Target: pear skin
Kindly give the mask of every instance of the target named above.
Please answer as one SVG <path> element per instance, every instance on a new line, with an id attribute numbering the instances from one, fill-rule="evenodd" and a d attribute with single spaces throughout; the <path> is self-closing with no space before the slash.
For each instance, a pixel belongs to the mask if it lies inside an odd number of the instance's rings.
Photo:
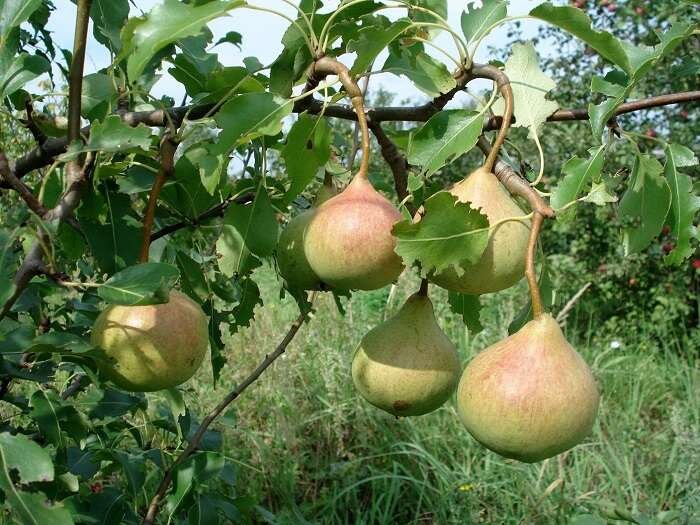
<path id="1" fill-rule="evenodd" d="M 111 381 L 124 390 L 144 392 L 161 390 L 179 385 L 192 377 L 201 364 L 209 345 L 207 318 L 199 305 L 183 293 L 172 290 L 168 303 L 142 306 L 109 305 L 98 317 L 93 327 L 91 339 L 92 344 L 104 350 L 111 361 L 100 363 L 100 369 Z"/>
<path id="2" fill-rule="evenodd" d="M 489 240 L 485 251 L 476 263 L 462 265 L 463 272 L 461 275 L 452 267 L 432 276 L 430 281 L 448 290 L 465 294 L 476 295 L 495 292 L 511 287 L 523 277 L 525 268 L 525 258 L 530 230 L 529 221 L 507 221 L 490 231 Z M 450 191 L 461 202 L 466 202 L 486 215 L 491 226 L 504 218 L 521 217 L 526 214 L 511 197 L 495 175 L 482 168 L 476 170 L 465 179 L 454 186 Z"/>
<path id="3" fill-rule="evenodd" d="M 500 455 L 526 462 L 535 462 L 558 454 L 581 442 L 590 432 L 595 421 L 599 400 L 599 395 L 595 380 L 588 366 L 565 338 L 557 322 L 548 314 L 542 314 L 510 336 L 479 353 L 465 368 L 458 387 L 457 400 L 458 413 L 467 429 L 477 441 Z"/>
<path id="4" fill-rule="evenodd" d="M 396 416 L 412 416 L 425 414 L 438 408 L 451 396 L 456 387 L 461 369 L 459 357 L 454 346 L 437 324 L 430 299 L 416 294 L 409 298 L 396 315 L 373 329 L 364 336 L 355 353 L 352 365 L 352 376 L 356 388 L 363 397 L 373 405 Z"/>
<path id="5" fill-rule="evenodd" d="M 304 251 L 310 266 L 323 283 L 331 287 L 346 290 L 352 289 L 369 290 L 378 289 L 396 280 L 403 269 L 402 259 L 394 252 L 396 242 L 391 232 L 393 225 L 403 218 L 391 202 L 374 189 L 365 177 L 355 177 L 344 191 L 320 205 L 309 222 L 304 240 Z"/>

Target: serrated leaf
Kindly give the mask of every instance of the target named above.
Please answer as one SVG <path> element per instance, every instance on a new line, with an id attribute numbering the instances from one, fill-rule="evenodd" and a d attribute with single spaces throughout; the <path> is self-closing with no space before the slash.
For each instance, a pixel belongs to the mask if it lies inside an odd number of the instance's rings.
<path id="1" fill-rule="evenodd" d="M 219 269 L 224 276 L 229 277 L 247 274 L 262 264 L 250 251 L 246 246 L 244 238 L 241 234 L 234 226 L 225 224 L 222 228 L 219 237 L 216 242 L 216 247 L 217 261 Z"/>
<path id="2" fill-rule="evenodd" d="M 347 52 L 355 52 L 357 56 L 351 70 L 353 74 L 360 74 L 365 72 L 372 64 L 381 51 L 405 31 L 413 23 L 409 20 L 398 20 L 385 27 L 380 27 L 378 23 L 361 29 L 357 33 L 356 37 L 349 41 L 347 47 Z"/>
<path id="3" fill-rule="evenodd" d="M 411 142 L 408 157 L 408 163 L 422 167 L 422 173 L 426 176 L 433 174 L 445 165 L 470 150 L 475 146 L 482 129 L 483 119 L 481 113 L 465 110 L 443 110 L 431 117 L 415 134 Z"/>
<path id="4" fill-rule="evenodd" d="M 86 144 L 72 143 L 67 152 L 59 157 L 61 161 L 68 161 L 77 158 L 81 153 L 98 151 L 109 153 L 121 152 L 136 148 L 147 151 L 151 144 L 151 138 L 152 132 L 150 128 L 142 124 L 132 127 L 125 123 L 116 115 L 109 115 L 102 122 L 98 121 L 92 124 L 89 138 Z"/>
<path id="5" fill-rule="evenodd" d="M 483 327 L 480 321 L 481 302 L 478 296 L 462 294 L 453 292 L 449 292 L 448 296 L 448 300 L 452 312 L 462 317 L 463 321 L 473 335 L 482 331 Z"/>
<path id="6" fill-rule="evenodd" d="M 164 263 L 150 262 L 131 266 L 115 274 L 98 288 L 98 294 L 105 302 L 130 306 L 156 304 L 167 302 L 170 290 L 179 278 L 179 272 L 176 266 Z"/>
<path id="7" fill-rule="evenodd" d="M 625 254 L 638 253 L 647 247 L 660 233 L 671 205 L 671 192 L 666 179 L 662 176 L 663 167 L 655 158 L 648 155 L 637 155 L 628 188 L 621 200 L 619 208 L 620 216 L 630 221 L 633 225 L 623 228 L 623 247 Z"/>
<path id="8" fill-rule="evenodd" d="M 232 333 L 235 333 L 239 327 L 246 326 L 250 326 L 250 322 L 254 317 L 255 307 L 263 304 L 257 284 L 251 278 L 245 278 L 235 283 L 240 291 L 239 302 L 233 310 L 233 314 L 236 322 L 231 328 Z"/>
<path id="9" fill-rule="evenodd" d="M 275 135 L 281 130 L 282 120 L 292 112 L 294 102 L 276 96 L 270 93 L 247 93 L 234 97 L 222 107 L 215 117 L 217 124 L 222 130 L 218 140 L 220 151 L 227 151 L 238 143 L 249 140 L 260 135 Z"/>
<path id="10" fill-rule="evenodd" d="M 403 47 L 391 46 L 389 56 L 382 67 L 382 71 L 390 72 L 398 76 L 403 75 L 413 82 L 417 88 L 433 98 L 452 89 L 456 86 L 456 81 L 445 65 L 434 59 L 423 51 L 422 46 L 414 45 L 407 48 Z"/>
<path id="11" fill-rule="evenodd" d="M 583 199 L 584 202 L 589 202 L 599 206 L 603 206 L 608 203 L 617 202 L 618 197 L 609 193 L 604 181 L 594 182 L 590 191 Z"/>
<path id="12" fill-rule="evenodd" d="M 183 289 L 187 294 L 202 300 L 206 299 L 209 295 L 209 290 L 207 284 L 207 280 L 203 271 L 206 267 L 191 258 L 188 254 L 181 250 L 178 250 L 175 255 L 175 261 L 180 271 L 181 279 L 181 285 Z"/>
<path id="13" fill-rule="evenodd" d="M 690 240 L 697 236 L 697 229 L 693 222 L 700 207 L 700 197 L 694 191 L 692 177 L 678 172 L 678 168 L 696 165 L 697 161 L 692 150 L 678 144 L 669 144 L 666 149 L 666 162 L 664 168 L 664 174 L 671 190 L 671 205 L 668 222 L 671 227 L 671 233 L 676 239 L 675 248 L 664 258 L 667 263 L 676 265 L 680 264 L 694 253 L 694 247 L 690 245 Z"/>
<path id="14" fill-rule="evenodd" d="M 559 209 L 576 200 L 583 191 L 588 182 L 592 180 L 596 180 L 600 175 L 605 159 L 605 145 L 589 149 L 589 159 L 582 159 L 576 156 L 567 161 L 563 166 L 561 171 L 565 175 L 553 191 L 550 203 L 553 208 Z"/>
<path id="15" fill-rule="evenodd" d="M 467 46 L 471 45 L 484 35 L 491 26 L 506 17 L 507 13 L 507 3 L 503 0 L 483 0 L 480 8 L 471 7 L 468 12 L 464 11 L 461 16 L 461 25 L 463 33 L 467 41 Z"/>
<path id="16" fill-rule="evenodd" d="M 312 116 L 307 114 L 302 114 L 292 127 L 287 135 L 286 144 L 282 150 L 281 155 L 285 162 L 287 174 L 291 182 L 290 186 L 284 196 L 284 203 L 289 205 L 295 197 L 299 195 L 314 178 L 316 173 L 328 160 L 330 156 L 330 148 L 331 136 L 329 127 L 326 119 Z"/>
<path id="17" fill-rule="evenodd" d="M 515 122 L 512 127 L 529 127 L 531 137 L 536 135 L 539 129 L 549 116 L 557 110 L 559 106 L 556 102 L 546 99 L 545 95 L 557 86 L 555 82 L 542 72 L 538 63 L 538 56 L 532 43 L 525 44 L 515 44 L 512 49 L 512 54 L 506 63 L 504 72 L 510 80 L 513 93 Z M 502 115 L 504 105 L 501 98 L 494 105 L 494 111 Z"/>
<path id="18" fill-rule="evenodd" d="M 57 447 L 65 447 L 66 443 L 62 434 L 63 427 L 73 439 L 79 442 L 87 436 L 88 428 L 80 413 L 74 407 L 63 402 L 54 391 L 36 390 L 30 400 L 31 411 L 29 415 L 36 423 L 43 436 L 52 444 Z"/>
<path id="19" fill-rule="evenodd" d="M 426 275 L 432 271 L 439 272 L 451 266 L 461 272 L 460 263 L 472 264 L 476 262 L 482 254 L 488 244 L 488 221 L 485 215 L 470 207 L 468 203 L 459 202 L 454 195 L 446 191 L 439 191 L 424 202 L 424 214 L 419 222 L 414 223 L 410 220 L 405 220 L 394 225 L 392 232 L 397 239 L 396 251 L 403 259 L 407 266 L 411 266 L 414 262 L 420 263 L 422 275 Z"/>
<path id="20" fill-rule="evenodd" d="M 176 0 L 163 0 L 163 3 L 155 6 L 145 18 L 131 19 L 122 32 L 122 40 L 124 47 L 115 61 L 116 64 L 127 57 L 127 74 L 132 81 L 136 81 L 155 54 L 166 46 L 186 37 L 198 35 L 206 23 L 226 14 L 229 10 L 244 4 L 244 0 L 213 0 L 201 5 L 185 4 Z"/>
<path id="21" fill-rule="evenodd" d="M 10 470 L 16 470 L 19 477 L 19 482 L 25 484 L 36 482 L 54 481 L 54 468 L 50 455 L 35 442 L 21 434 L 12 435 L 4 431 L 0 436 L 0 461 L 3 465 L 0 469 L 2 473 L 0 484 L 4 484 L 8 479 Z M 7 490 L 7 485 L 2 487 Z"/>
<path id="22" fill-rule="evenodd" d="M 122 45 L 120 37 L 120 32 L 128 17 L 129 11 L 129 0 L 92 0 L 90 16 L 93 22 L 93 34 L 96 40 L 111 50 L 116 54 L 121 49 Z"/>

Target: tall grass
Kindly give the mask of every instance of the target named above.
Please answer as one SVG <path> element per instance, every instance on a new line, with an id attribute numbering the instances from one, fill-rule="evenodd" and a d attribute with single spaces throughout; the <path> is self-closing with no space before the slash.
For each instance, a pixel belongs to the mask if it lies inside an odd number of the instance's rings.
<path id="1" fill-rule="evenodd" d="M 660 346 L 645 337 L 645 326 L 636 326 L 627 334 L 600 334 L 591 319 L 589 333 L 568 335 L 593 369 L 602 389 L 601 410 L 592 436 L 570 452 L 532 466 L 501 458 L 476 443 L 459 422 L 452 400 L 432 414 L 416 418 L 394 418 L 368 405 L 353 389 L 349 368 L 355 346 L 364 333 L 396 309 L 416 285 L 405 277 L 396 289 L 356 294 L 346 304 L 346 316 L 340 314 L 330 296 L 319 297 L 316 313 L 284 355 L 235 405 L 234 414 L 218 426 L 224 433 L 225 453 L 239 466 L 239 490 L 260 504 L 259 519 L 280 524 L 329 523 L 335 524 L 604 523 L 606 519 L 627 518 L 642 523 L 700 523 L 700 400 L 697 349 L 684 347 L 682 333 Z M 207 370 L 195 381 L 195 411 L 202 412 L 236 382 L 241 380 L 278 341 L 297 312 L 292 300 L 279 301 L 277 287 L 269 269 L 262 270 L 265 307 L 259 310 L 252 326 L 231 337 L 226 350 L 228 365 L 214 394 Z M 444 292 L 431 290 L 440 323 L 457 346 L 464 362 L 485 346 L 503 337 L 525 294 L 522 288 L 485 298 L 483 333 L 470 337 L 460 319 L 448 310 Z"/>

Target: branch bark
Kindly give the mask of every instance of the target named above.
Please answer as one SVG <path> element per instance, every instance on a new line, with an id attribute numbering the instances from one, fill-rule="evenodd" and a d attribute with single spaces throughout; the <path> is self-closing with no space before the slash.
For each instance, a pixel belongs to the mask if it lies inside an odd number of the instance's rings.
<path id="1" fill-rule="evenodd" d="M 146 515 L 142 521 L 142 525 L 152 525 L 158 513 L 161 502 L 169 490 L 176 469 L 195 452 L 211 423 L 243 392 L 256 381 L 265 370 L 278 358 L 284 353 L 308 316 L 308 312 L 304 312 L 297 317 L 282 340 L 273 352 L 267 355 L 254 371 L 237 387 L 228 394 L 204 419 L 188 445 L 165 472 L 164 476 L 151 501 Z"/>
<path id="2" fill-rule="evenodd" d="M 396 121 L 419 122 L 426 121 L 443 107 L 457 92 L 462 90 L 464 85 L 459 84 L 452 90 L 423 105 L 415 107 L 377 107 L 367 111 L 368 120 L 376 123 L 388 121 Z M 168 115 L 175 126 L 180 125 L 186 116 L 191 120 L 196 120 L 204 117 L 214 108 L 215 104 L 196 106 L 180 106 L 167 111 L 163 110 L 124 113 L 120 115 L 123 121 L 133 127 L 142 123 L 148 126 L 163 127 L 169 125 Z M 50 138 L 42 145 L 16 161 L 12 169 L 15 175 L 19 178 L 36 169 L 49 165 L 55 157 L 65 152 L 68 142 L 65 138 Z M 625 103 L 618 107 L 615 116 L 637 111 L 675 104 L 700 101 L 700 90 L 656 96 Z M 329 105 L 324 110 L 321 102 L 308 98 L 297 101 L 293 110 L 298 113 L 307 111 L 313 114 L 323 113 L 327 116 L 356 121 L 356 115 L 351 107 L 343 105 Z M 548 122 L 561 122 L 589 119 L 587 109 L 563 109 L 556 112 L 548 118 Z M 501 117 L 493 117 L 485 123 L 484 131 L 499 129 Z M 85 135 L 89 135 L 90 127 L 85 127 L 80 131 Z"/>

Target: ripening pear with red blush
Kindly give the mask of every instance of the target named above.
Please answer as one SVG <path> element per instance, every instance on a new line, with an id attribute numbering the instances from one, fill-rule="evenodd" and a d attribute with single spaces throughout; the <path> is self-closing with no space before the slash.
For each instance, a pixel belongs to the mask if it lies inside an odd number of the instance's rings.
<path id="1" fill-rule="evenodd" d="M 479 353 L 465 368 L 458 387 L 457 398 L 458 413 L 467 429 L 476 440 L 500 455 L 526 462 L 535 462 L 558 454 L 580 443 L 591 431 L 596 415 L 599 402 L 599 395 L 595 380 L 587 364 L 565 338 L 558 324 L 550 314 L 540 314 L 517 332 Z"/>
<path id="2" fill-rule="evenodd" d="M 333 288 L 369 290 L 378 289 L 396 280 L 404 268 L 401 259 L 394 251 L 396 241 L 391 232 L 393 225 L 403 218 L 389 200 L 376 191 L 365 176 L 357 175 L 344 191 L 320 205 L 309 221 L 304 238 L 304 251 L 310 267 L 323 283 Z"/>

